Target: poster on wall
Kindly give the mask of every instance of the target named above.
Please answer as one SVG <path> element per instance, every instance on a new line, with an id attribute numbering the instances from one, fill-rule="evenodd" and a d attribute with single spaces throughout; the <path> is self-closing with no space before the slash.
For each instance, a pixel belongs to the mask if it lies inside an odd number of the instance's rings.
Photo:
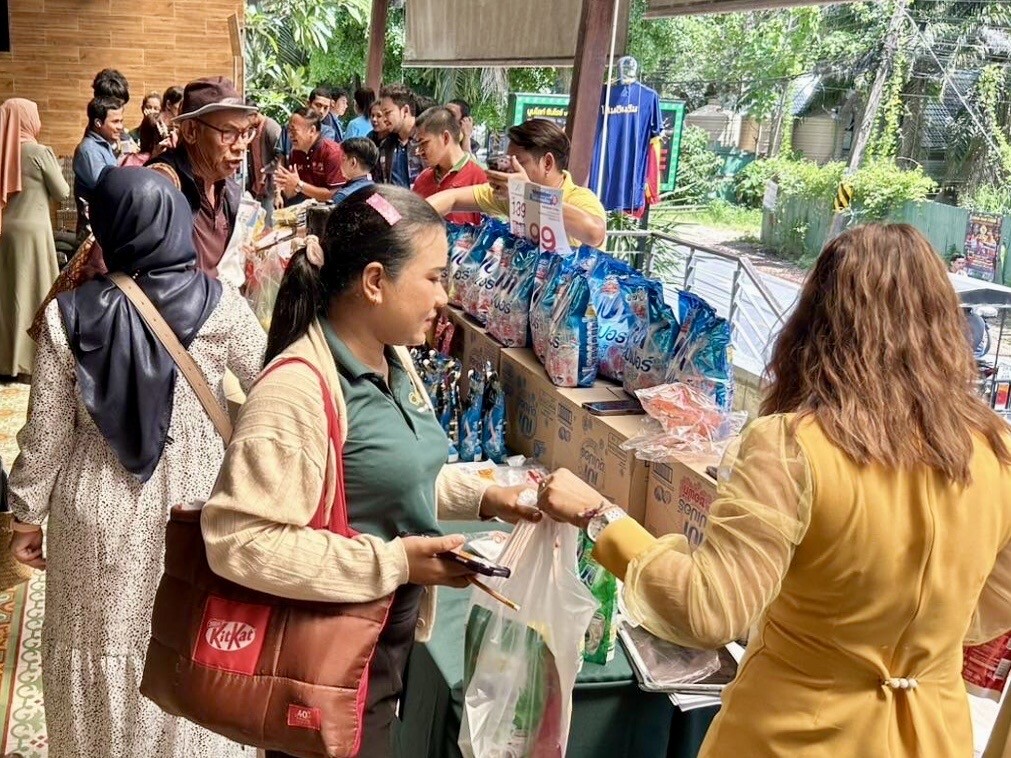
<path id="1" fill-rule="evenodd" d="M 971 212 L 967 227 L 965 248 L 966 264 L 966 272 L 969 276 L 990 282 L 997 281 L 1000 258 L 1001 235 L 1003 218 L 999 215 Z"/>
<path id="2" fill-rule="evenodd" d="M 686 112 L 684 101 L 660 100 L 660 108 L 664 121 L 664 132 L 662 138 L 660 161 L 660 190 L 663 194 L 675 190 L 680 147 Z M 509 95 L 509 125 L 518 125 L 530 119 L 541 118 L 549 120 L 565 129 L 569 106 L 569 96 L 518 93 Z"/>

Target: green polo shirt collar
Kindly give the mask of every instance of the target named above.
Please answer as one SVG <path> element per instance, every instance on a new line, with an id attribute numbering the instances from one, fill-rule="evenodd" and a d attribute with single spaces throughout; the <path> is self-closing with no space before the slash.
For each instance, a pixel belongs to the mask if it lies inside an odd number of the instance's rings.
<path id="1" fill-rule="evenodd" d="M 375 379 L 385 382 L 385 378 L 373 369 L 364 364 L 339 337 L 327 321 L 322 321 L 322 327 L 329 347 L 334 355 L 337 368 L 340 374 L 350 380 L 359 380 L 364 378 Z M 403 370 L 401 363 L 395 352 L 387 346 L 386 351 L 386 357 L 392 371 L 396 369 Z"/>

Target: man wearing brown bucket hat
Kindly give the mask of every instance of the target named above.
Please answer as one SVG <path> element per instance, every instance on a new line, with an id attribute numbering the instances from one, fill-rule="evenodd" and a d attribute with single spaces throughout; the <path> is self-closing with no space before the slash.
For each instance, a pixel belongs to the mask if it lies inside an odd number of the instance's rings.
<path id="1" fill-rule="evenodd" d="M 241 185 L 235 176 L 243 164 L 249 144 L 256 134 L 258 109 L 242 100 L 229 78 L 211 77 L 194 81 L 186 86 L 180 114 L 173 122 L 179 126 L 179 140 L 176 146 L 149 161 L 148 166 L 175 175 L 175 181 L 189 202 L 194 215 L 194 241 L 198 254 L 198 268 L 213 276 L 218 275 L 226 250 L 235 251 L 235 245 L 230 245 L 242 192 Z"/>
<path id="2" fill-rule="evenodd" d="M 223 76 L 194 80 L 186 86 L 180 113 L 173 121 L 180 126 L 178 142 L 145 165 L 165 174 L 186 196 L 194 217 L 193 239 L 198 255 L 198 268 L 214 278 L 220 276 L 237 287 L 244 283 L 244 265 L 240 248 L 232 240 L 242 189 L 235 175 L 241 166 L 250 141 L 255 137 L 259 110 L 242 100 L 231 81 Z M 65 267 L 38 310 L 29 334 L 36 338 L 43 321 L 45 308 L 59 293 L 73 289 L 92 278 L 107 273 L 101 249 L 89 238 Z"/>

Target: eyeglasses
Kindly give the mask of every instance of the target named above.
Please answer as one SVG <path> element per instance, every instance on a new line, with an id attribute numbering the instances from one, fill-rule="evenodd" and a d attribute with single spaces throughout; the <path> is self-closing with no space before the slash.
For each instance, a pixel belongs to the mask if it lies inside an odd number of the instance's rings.
<path id="1" fill-rule="evenodd" d="M 221 129 L 200 118 L 195 118 L 194 120 L 207 127 L 219 133 L 222 144 L 229 146 L 233 145 L 240 141 L 249 142 L 255 137 L 257 129 L 254 127 L 249 127 L 245 130 L 227 129 Z"/>

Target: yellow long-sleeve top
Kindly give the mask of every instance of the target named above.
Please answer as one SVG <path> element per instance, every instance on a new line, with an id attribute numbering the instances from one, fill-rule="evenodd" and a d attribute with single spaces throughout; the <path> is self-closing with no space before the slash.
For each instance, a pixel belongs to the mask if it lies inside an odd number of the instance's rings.
<path id="1" fill-rule="evenodd" d="M 994 639 L 1011 627 L 1011 468 L 1001 464 L 982 438 L 977 440 L 970 486 L 957 486 L 930 469 L 894 471 L 878 466 L 858 466 L 828 440 L 814 421 L 774 415 L 754 421 L 722 464 L 717 498 L 712 505 L 703 544 L 693 553 L 682 535 L 654 539 L 628 518 L 603 530 L 596 549 L 597 559 L 625 580 L 626 607 L 654 634 L 686 646 L 713 647 L 755 630 L 737 680 L 724 694 L 724 707 L 709 731 L 703 756 L 833 756 L 848 755 L 952 757 L 973 755 L 971 725 L 961 678 L 962 645 Z M 916 679 L 915 689 L 896 689 L 887 683 L 897 678 Z"/>

